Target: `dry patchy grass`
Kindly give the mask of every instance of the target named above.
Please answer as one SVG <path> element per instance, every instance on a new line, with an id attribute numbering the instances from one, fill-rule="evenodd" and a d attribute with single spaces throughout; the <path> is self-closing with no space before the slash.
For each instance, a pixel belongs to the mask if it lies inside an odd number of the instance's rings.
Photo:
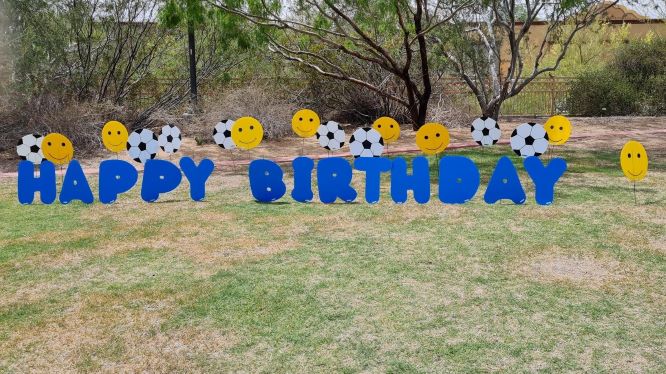
<path id="1" fill-rule="evenodd" d="M 527 205 L 486 205 L 479 197 L 465 206 L 449 206 L 438 203 L 394 205 L 388 199 L 385 179 L 380 204 L 296 204 L 285 198 L 286 204 L 256 204 L 249 195 L 245 173 L 217 173 L 209 183 L 207 202 L 189 202 L 186 189 L 180 189 L 156 205 L 141 204 L 136 190 L 111 206 L 17 206 L 13 180 L 0 183 L 0 340 L 0 370 L 15 372 L 202 372 L 221 371 L 280 372 L 593 371 L 659 372 L 666 370 L 664 318 L 666 267 L 666 169 L 663 149 L 653 153 L 650 176 L 639 186 L 639 205 L 634 204 L 631 190 L 616 166 L 614 151 L 591 142 L 598 150 L 590 152 L 578 143 L 563 151 L 571 167 L 559 185 L 554 206 L 535 207 L 529 185 Z M 484 184 L 501 150 L 493 152 L 462 151 L 481 165 Z M 355 184 L 362 198 L 362 174 L 355 174 Z"/>

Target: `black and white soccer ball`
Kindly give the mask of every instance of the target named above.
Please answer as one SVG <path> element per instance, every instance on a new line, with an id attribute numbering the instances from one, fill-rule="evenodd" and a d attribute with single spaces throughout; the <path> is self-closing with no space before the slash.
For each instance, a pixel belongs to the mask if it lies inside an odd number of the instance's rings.
<path id="1" fill-rule="evenodd" d="M 168 154 L 172 154 L 178 151 L 181 145 L 182 138 L 180 129 L 174 125 L 168 124 L 162 127 L 160 135 L 158 138 L 158 143 L 161 149 Z"/>
<path id="2" fill-rule="evenodd" d="M 331 150 L 340 150 L 345 143 L 345 133 L 337 122 L 333 121 L 329 121 L 325 123 L 320 125 L 317 131 L 316 136 L 320 146 L 326 149 Z"/>
<path id="3" fill-rule="evenodd" d="M 483 116 L 474 120 L 471 126 L 471 131 L 473 140 L 478 144 L 482 146 L 490 146 L 496 144 L 499 140 L 501 135 L 501 131 L 499 126 L 497 122 L 493 119 L 488 117 Z"/>
<path id="4" fill-rule="evenodd" d="M 547 134 L 544 128 L 541 124 L 531 123 L 522 123 L 512 133 L 510 143 L 512 150 L 521 157 L 539 156 L 546 152 L 549 143 Z"/>
<path id="5" fill-rule="evenodd" d="M 24 136 L 18 141 L 17 148 L 17 153 L 19 157 L 23 160 L 27 160 L 35 164 L 40 164 L 44 158 L 43 153 L 41 147 L 43 139 L 43 136 L 38 134 L 29 134 Z"/>
<path id="6" fill-rule="evenodd" d="M 360 128 L 355 130 L 350 139 L 350 152 L 355 158 L 364 157 L 380 157 L 384 149 L 384 143 L 383 139 L 378 131 L 372 128 Z"/>
<path id="7" fill-rule="evenodd" d="M 132 132 L 129 136 L 127 143 L 127 149 L 130 157 L 136 162 L 145 163 L 147 160 L 155 158 L 159 149 L 158 138 L 151 130 L 145 129 L 140 129 Z"/>
<path id="8" fill-rule="evenodd" d="M 213 135 L 214 140 L 217 145 L 224 149 L 234 149 L 236 146 L 234 142 L 231 137 L 231 131 L 234 121 L 232 120 L 222 120 L 216 124 L 214 128 Z"/>

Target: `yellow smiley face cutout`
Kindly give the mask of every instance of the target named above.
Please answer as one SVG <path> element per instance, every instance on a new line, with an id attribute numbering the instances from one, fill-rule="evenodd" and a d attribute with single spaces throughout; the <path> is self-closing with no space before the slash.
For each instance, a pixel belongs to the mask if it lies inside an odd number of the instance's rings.
<path id="1" fill-rule="evenodd" d="M 320 119 L 316 112 L 309 109 L 301 109 L 295 113 L 292 119 L 292 129 L 298 136 L 303 138 L 307 138 L 311 137 L 315 135 L 320 125 Z"/>
<path id="2" fill-rule="evenodd" d="M 416 136 L 416 143 L 419 149 L 424 153 L 428 155 L 435 155 L 441 153 L 448 147 L 450 140 L 450 136 L 448 130 L 444 125 L 437 123 L 427 123 L 418 129 Z"/>
<path id="3" fill-rule="evenodd" d="M 50 133 L 43 138 L 42 145 L 42 151 L 46 159 L 58 165 L 68 164 L 73 159 L 74 151 L 71 141 L 64 135 L 57 133 Z"/>
<path id="4" fill-rule="evenodd" d="M 644 147 L 641 143 L 632 140 L 626 143 L 621 150 L 620 161 L 621 167 L 626 177 L 632 181 L 640 181 L 647 175 L 648 167 L 648 156 Z"/>
<path id="5" fill-rule="evenodd" d="M 260 122 L 256 119 L 252 117 L 242 117 L 234 122 L 231 132 L 231 137 L 237 147 L 248 150 L 254 148 L 260 144 L 263 138 L 264 134 L 263 128 Z"/>
<path id="6" fill-rule="evenodd" d="M 544 127 L 548 135 L 549 143 L 553 145 L 563 145 L 569 138 L 571 134 L 572 130 L 572 126 L 569 120 L 565 117 L 560 115 L 555 116 L 551 117 L 545 122 Z"/>
<path id="7" fill-rule="evenodd" d="M 372 127 L 380 133 L 383 139 L 386 144 L 390 144 L 395 142 L 399 139 L 400 135 L 400 126 L 398 122 L 394 119 L 390 117 L 380 117 L 374 122 Z"/>
<path id="8" fill-rule="evenodd" d="M 126 150 L 126 146 L 128 138 L 128 132 L 125 126 L 121 123 L 117 121 L 108 121 L 104 126 L 101 133 L 102 140 L 105 147 L 110 151 L 116 153 Z"/>

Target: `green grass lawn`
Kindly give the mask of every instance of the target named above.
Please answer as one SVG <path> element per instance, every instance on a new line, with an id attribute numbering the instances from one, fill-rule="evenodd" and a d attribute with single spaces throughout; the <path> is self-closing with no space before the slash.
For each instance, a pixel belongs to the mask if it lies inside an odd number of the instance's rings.
<path id="1" fill-rule="evenodd" d="M 286 197 L 278 204 L 259 204 L 252 201 L 245 171 L 233 176 L 216 176 L 210 181 L 206 203 L 189 202 L 185 186 L 154 205 L 140 202 L 137 188 L 113 205 L 18 205 L 14 180 L 2 180 L 0 187 L 0 370 L 11 372 L 36 371 L 265 372 L 440 372 L 519 371 L 666 372 L 666 166 L 663 155 L 652 158 L 648 178 L 638 186 L 639 205 L 634 204 L 631 184 L 622 177 L 616 152 L 569 150 L 565 155 L 570 168 L 558 185 L 554 206 L 544 207 L 535 205 L 532 184 L 514 157 L 529 197 L 526 205 L 486 205 L 481 198 L 491 172 L 503 149 L 456 152 L 473 158 L 482 170 L 482 186 L 475 200 L 463 206 L 441 205 L 435 195 L 429 204 L 392 204 L 386 179 L 380 204 L 299 204 Z M 362 202 L 362 173 L 355 176 Z"/>

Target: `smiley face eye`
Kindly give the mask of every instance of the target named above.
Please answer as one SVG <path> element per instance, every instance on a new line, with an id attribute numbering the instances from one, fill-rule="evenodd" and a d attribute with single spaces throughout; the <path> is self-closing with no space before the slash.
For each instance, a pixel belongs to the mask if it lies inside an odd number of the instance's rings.
<path id="1" fill-rule="evenodd" d="M 309 121 L 312 122 L 313 122 L 313 118 L 310 118 Z"/>
<path id="2" fill-rule="evenodd" d="M 61 146 L 64 147 L 67 145 L 63 142 L 62 144 L 61 142 Z"/>
<path id="3" fill-rule="evenodd" d="M 424 139 L 427 140 L 428 138 L 428 136 L 425 136 Z"/>
<path id="4" fill-rule="evenodd" d="M 395 125 L 390 125 L 390 128 L 393 128 L 394 126 Z"/>
<path id="5" fill-rule="evenodd" d="M 120 135 L 121 133 L 121 131 L 117 131 L 117 134 Z"/>
<path id="6" fill-rule="evenodd" d="M 376 126 L 379 128 L 381 128 L 381 125 Z"/>
<path id="7" fill-rule="evenodd" d="M 112 132 L 110 131 L 108 131 L 108 135 L 111 135 Z"/>
<path id="8" fill-rule="evenodd" d="M 49 147 L 50 146 L 53 144 L 50 142 L 47 143 Z"/>
<path id="9" fill-rule="evenodd" d="M 628 153 L 627 157 L 630 158 L 631 158 L 631 153 Z"/>
<path id="10" fill-rule="evenodd" d="M 303 118 L 301 117 L 300 116 L 299 121 L 303 121 Z"/>
<path id="11" fill-rule="evenodd" d="M 436 133 L 436 137 L 440 137 L 440 133 Z"/>
<path id="12" fill-rule="evenodd" d="M 549 127 L 552 129 L 554 129 L 554 126 L 552 125 Z"/>
<path id="13" fill-rule="evenodd" d="M 637 155 L 637 158 L 641 158 L 641 154 L 639 152 Z"/>
<path id="14" fill-rule="evenodd" d="M 249 129 L 252 130 L 254 129 L 254 126 L 250 126 Z"/>
<path id="15" fill-rule="evenodd" d="M 238 131 L 241 132 L 242 132 L 242 128 L 239 128 Z"/>
<path id="16" fill-rule="evenodd" d="M 559 131 L 560 129 L 562 132 L 563 128 L 564 127 L 559 127 Z"/>

